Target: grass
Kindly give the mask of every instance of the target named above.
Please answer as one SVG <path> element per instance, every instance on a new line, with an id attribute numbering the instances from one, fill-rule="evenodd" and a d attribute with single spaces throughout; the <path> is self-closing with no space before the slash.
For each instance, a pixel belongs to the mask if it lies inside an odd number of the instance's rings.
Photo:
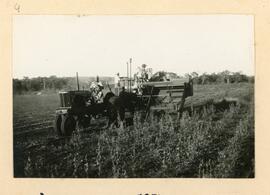
<path id="1" fill-rule="evenodd" d="M 150 116 L 145 122 L 141 122 L 141 113 L 136 113 L 133 127 L 103 130 L 105 121 L 94 121 L 92 127 L 85 129 L 77 128 L 70 139 L 57 139 L 51 128 L 44 134 L 22 136 L 14 137 L 14 161 L 15 177 L 48 177 L 99 178 L 170 178 L 174 177 L 195 178 L 237 178 L 254 177 L 254 117 L 253 86 L 248 84 L 222 85 L 194 86 L 194 96 L 187 100 L 187 105 L 196 104 L 213 99 L 218 99 L 224 97 L 238 97 L 240 103 L 221 113 L 217 113 L 213 107 L 206 108 L 200 113 L 195 113 L 190 117 L 186 112 L 180 120 L 176 120 L 176 115 L 166 114 L 158 120 Z M 14 124 L 26 117 L 32 116 L 31 120 L 37 121 L 53 115 L 54 110 L 58 105 L 57 96 L 46 97 L 38 96 L 16 96 L 14 100 Z M 14 132 L 21 132 L 21 126 L 15 126 Z"/>

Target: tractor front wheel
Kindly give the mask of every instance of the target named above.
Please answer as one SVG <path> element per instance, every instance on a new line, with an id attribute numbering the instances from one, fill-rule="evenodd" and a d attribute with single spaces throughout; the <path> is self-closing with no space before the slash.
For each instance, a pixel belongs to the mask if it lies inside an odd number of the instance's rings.
<path id="1" fill-rule="evenodd" d="M 76 125 L 76 121 L 73 116 L 67 115 L 65 117 L 64 115 L 62 121 L 61 125 L 61 129 L 62 135 L 67 136 L 71 136 L 73 131 L 75 131 Z"/>

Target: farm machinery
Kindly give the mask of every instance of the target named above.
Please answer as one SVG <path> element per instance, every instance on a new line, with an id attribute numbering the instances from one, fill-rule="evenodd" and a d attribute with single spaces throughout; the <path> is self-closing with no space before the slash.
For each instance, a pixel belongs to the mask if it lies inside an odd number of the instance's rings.
<path id="1" fill-rule="evenodd" d="M 104 108 L 104 103 L 95 101 L 95 99 L 93 95 L 93 91 L 87 90 L 80 90 L 78 77 L 77 73 L 77 85 L 78 89 L 73 91 L 69 91 L 59 92 L 60 103 L 60 107 L 56 109 L 55 116 L 55 121 L 54 128 L 56 132 L 59 136 L 70 136 L 75 129 L 77 125 L 84 127 L 84 128 L 90 126 L 91 117 L 96 117 L 99 115 L 104 114 L 105 109 Z M 97 76 L 97 82 L 99 80 Z"/>
<path id="2" fill-rule="evenodd" d="M 152 68 L 146 68 L 147 65 L 143 64 L 139 68 L 139 72 L 136 73 L 132 79 L 131 66 L 131 58 L 130 61 L 127 65 L 127 77 L 121 77 L 118 82 L 120 82 L 116 85 L 115 90 L 116 94 L 123 88 L 130 92 L 136 93 L 141 105 L 138 109 L 144 111 L 146 114 L 146 118 L 152 113 L 156 113 L 161 114 L 166 112 L 173 113 L 177 113 L 180 118 L 184 109 L 185 99 L 188 97 L 193 96 L 193 83 L 191 77 L 185 78 L 180 78 L 174 73 L 158 72 L 153 75 L 152 72 Z"/>
<path id="3" fill-rule="evenodd" d="M 126 89 L 130 93 L 135 93 L 140 104 L 136 104 L 140 106 L 134 110 L 144 111 L 146 118 L 152 113 L 157 113 L 174 112 L 181 116 L 183 111 L 185 100 L 188 97 L 193 95 L 193 88 L 192 81 L 188 78 L 166 80 L 164 81 L 144 81 L 137 83 L 137 89 L 132 88 L 132 84 L 136 81 L 130 77 L 124 77 L 119 80 L 119 85 L 115 85 L 115 93 L 117 96 L 122 89 Z M 87 128 L 90 125 L 91 117 L 97 115 L 105 115 L 106 109 L 103 103 L 91 103 L 92 95 L 90 91 L 82 90 L 76 90 L 78 91 L 59 92 L 60 102 L 60 107 L 56 110 L 55 123 L 55 130 L 59 136 L 70 136 L 76 127 L 77 124 Z M 133 119 L 133 116 L 129 116 L 130 113 L 126 113 L 129 117 L 128 120 Z M 133 122 L 129 123 L 133 125 Z"/>
<path id="4" fill-rule="evenodd" d="M 166 81 L 150 82 L 146 82 L 141 85 L 142 93 L 140 97 L 144 103 L 145 107 L 146 117 L 151 113 L 157 114 L 168 113 L 177 113 L 181 117 L 184 107 L 185 99 L 190 96 L 193 96 L 193 87 L 191 79 L 174 79 L 176 80 Z"/>
<path id="5" fill-rule="evenodd" d="M 154 82 L 149 81 L 143 82 L 139 84 L 139 89 L 134 91 L 134 88 L 129 90 L 127 86 L 127 91 L 129 91 L 132 93 L 136 93 L 139 102 L 139 106 L 135 109 L 144 113 L 146 118 L 151 114 L 158 115 L 166 113 L 177 113 L 181 117 L 184 107 L 185 101 L 187 97 L 193 96 L 193 85 L 191 80 L 183 78 L 181 79 L 176 79 L 168 81 L 152 81 Z M 116 91 L 120 91 L 122 89 L 115 89 Z M 120 84 L 123 89 L 124 84 Z"/>
<path id="6" fill-rule="evenodd" d="M 59 136 L 67 136 L 71 135 L 71 134 L 76 127 L 78 121 L 85 127 L 90 124 L 91 117 L 89 113 L 87 111 L 88 106 L 87 103 L 91 99 L 92 95 L 90 91 L 81 91 L 79 90 L 77 91 L 59 92 L 60 102 L 60 106 L 57 110 L 56 108 L 55 125 L 55 130 Z"/>

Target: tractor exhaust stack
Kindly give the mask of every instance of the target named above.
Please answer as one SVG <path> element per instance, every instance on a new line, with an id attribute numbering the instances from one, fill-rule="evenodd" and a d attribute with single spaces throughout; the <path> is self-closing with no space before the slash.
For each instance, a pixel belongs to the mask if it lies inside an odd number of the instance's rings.
<path id="1" fill-rule="evenodd" d="M 77 82 L 77 86 L 78 92 L 80 89 L 79 85 L 78 72 L 76 72 L 76 73 Z"/>

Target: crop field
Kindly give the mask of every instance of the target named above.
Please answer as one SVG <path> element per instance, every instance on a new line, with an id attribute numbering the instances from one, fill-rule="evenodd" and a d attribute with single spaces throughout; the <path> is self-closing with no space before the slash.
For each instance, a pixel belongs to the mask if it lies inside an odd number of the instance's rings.
<path id="1" fill-rule="evenodd" d="M 212 100 L 217 100 L 225 97 L 239 99 L 237 105 L 231 105 L 226 111 L 219 111 L 210 106 L 204 108 L 199 112 L 193 111 L 192 116 L 185 112 L 179 121 L 175 115 L 166 113 L 159 118 L 150 117 L 142 122 L 139 111 L 135 113 L 134 126 L 126 128 L 117 128 L 105 129 L 107 118 L 93 119 L 89 128 L 77 128 L 70 139 L 57 137 L 53 127 L 55 110 L 59 105 L 59 99 L 58 94 L 44 95 L 13 95 L 13 135 L 14 157 L 14 177 L 71 178 L 172 178 L 176 177 L 183 178 L 239 178 L 254 177 L 255 162 L 254 157 L 254 88 L 253 84 L 241 83 L 239 84 L 199 85 L 194 85 L 194 96 L 186 99 L 186 107 L 196 107 Z"/>

